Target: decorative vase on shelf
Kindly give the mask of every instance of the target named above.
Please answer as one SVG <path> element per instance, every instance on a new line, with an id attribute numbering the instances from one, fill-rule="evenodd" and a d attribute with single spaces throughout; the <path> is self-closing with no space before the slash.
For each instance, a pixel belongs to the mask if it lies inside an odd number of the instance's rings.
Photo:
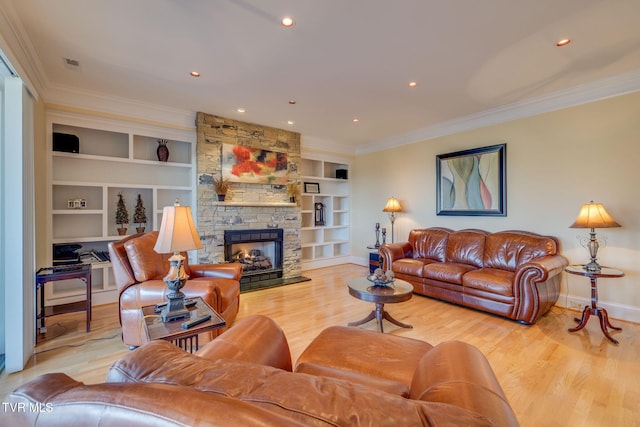
<path id="1" fill-rule="evenodd" d="M 121 235 L 126 235 L 128 229 L 125 227 L 120 227 L 122 228 L 117 228 L 118 234 Z"/>
<path id="2" fill-rule="evenodd" d="M 161 139 L 157 141 L 159 145 L 158 146 L 156 150 L 157 156 L 159 161 L 163 162 L 167 162 L 169 157 L 169 150 L 167 146 L 168 141 L 164 139 Z"/>
<path id="3" fill-rule="evenodd" d="M 218 201 L 225 201 L 226 195 L 227 194 L 217 194 L 217 197 Z"/>
<path id="4" fill-rule="evenodd" d="M 136 227 L 136 232 L 139 233 L 143 233 L 145 231 L 145 227 L 143 226 L 141 227 Z"/>

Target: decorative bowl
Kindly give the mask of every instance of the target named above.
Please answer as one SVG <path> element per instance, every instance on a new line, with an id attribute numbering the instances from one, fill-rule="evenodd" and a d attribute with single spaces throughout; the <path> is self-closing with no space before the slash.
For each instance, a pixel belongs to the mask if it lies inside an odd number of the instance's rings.
<path id="1" fill-rule="evenodd" d="M 372 275 L 367 277 L 367 278 L 370 282 L 374 283 L 374 286 L 385 287 L 392 287 L 395 280 L 396 279 L 387 280 L 383 278 L 377 277 L 373 275 Z"/>

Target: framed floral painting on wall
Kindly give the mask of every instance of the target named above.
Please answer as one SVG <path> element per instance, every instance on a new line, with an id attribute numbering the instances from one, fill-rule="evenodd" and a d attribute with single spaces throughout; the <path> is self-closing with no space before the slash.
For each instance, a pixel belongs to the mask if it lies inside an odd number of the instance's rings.
<path id="1" fill-rule="evenodd" d="M 506 216 L 506 144 L 500 144 L 491 146 L 449 153 L 436 156 L 437 192 L 437 215 L 480 216 Z"/>
<path id="2" fill-rule="evenodd" d="M 288 180 L 288 163 L 287 153 L 277 152 L 256 148 L 230 144 L 222 144 L 222 176 L 234 182 L 265 184 L 276 184 L 285 185 Z"/>

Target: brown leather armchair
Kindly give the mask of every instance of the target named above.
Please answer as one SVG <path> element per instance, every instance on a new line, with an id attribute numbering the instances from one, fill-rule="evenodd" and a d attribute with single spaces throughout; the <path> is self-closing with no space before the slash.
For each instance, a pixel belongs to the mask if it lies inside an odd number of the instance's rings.
<path id="1" fill-rule="evenodd" d="M 108 247 L 119 295 L 120 321 L 122 328 L 122 338 L 124 343 L 131 347 L 137 347 L 147 342 L 140 307 L 165 302 L 168 290 L 162 279 L 169 270 L 168 254 L 157 254 L 153 248 L 157 239 L 158 231 L 130 235 L 118 241 L 109 243 Z M 185 271 L 190 276 L 182 291 L 188 297 L 200 297 L 222 316 L 230 327 L 237 315 L 239 306 L 240 277 L 243 272 L 239 263 L 189 265 L 185 260 Z M 213 339 L 225 329 L 220 329 L 209 332 L 209 339 Z"/>

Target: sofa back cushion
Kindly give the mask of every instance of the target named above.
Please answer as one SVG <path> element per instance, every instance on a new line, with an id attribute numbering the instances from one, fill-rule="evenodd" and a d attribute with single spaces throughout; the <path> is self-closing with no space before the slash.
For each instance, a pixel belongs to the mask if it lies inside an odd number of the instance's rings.
<path id="1" fill-rule="evenodd" d="M 488 233 L 482 230 L 474 230 L 470 229 L 451 232 L 448 237 L 446 253 L 446 262 L 460 263 L 474 266 L 479 268 L 483 267 L 485 246 L 485 238 Z"/>
<path id="2" fill-rule="evenodd" d="M 141 236 L 127 241 L 124 246 L 133 272 L 136 280 L 139 282 L 156 279 L 161 279 L 169 272 L 169 263 L 168 259 L 173 254 L 159 254 L 153 249 L 155 245 L 158 235 L 158 231 L 152 231 Z M 185 256 L 184 267 L 187 274 L 189 274 L 188 263 L 187 264 L 186 254 L 182 254 Z"/>
<path id="3" fill-rule="evenodd" d="M 518 267 L 536 258 L 557 254 L 557 243 L 554 238 L 523 231 L 506 231 L 487 235 L 485 245 L 484 267 L 493 268 L 511 271 L 515 271 Z"/>
<path id="4" fill-rule="evenodd" d="M 409 241 L 413 249 L 413 258 L 432 259 L 443 262 L 445 259 L 448 235 L 452 231 L 446 228 L 432 227 L 434 228 L 410 230 Z"/>

